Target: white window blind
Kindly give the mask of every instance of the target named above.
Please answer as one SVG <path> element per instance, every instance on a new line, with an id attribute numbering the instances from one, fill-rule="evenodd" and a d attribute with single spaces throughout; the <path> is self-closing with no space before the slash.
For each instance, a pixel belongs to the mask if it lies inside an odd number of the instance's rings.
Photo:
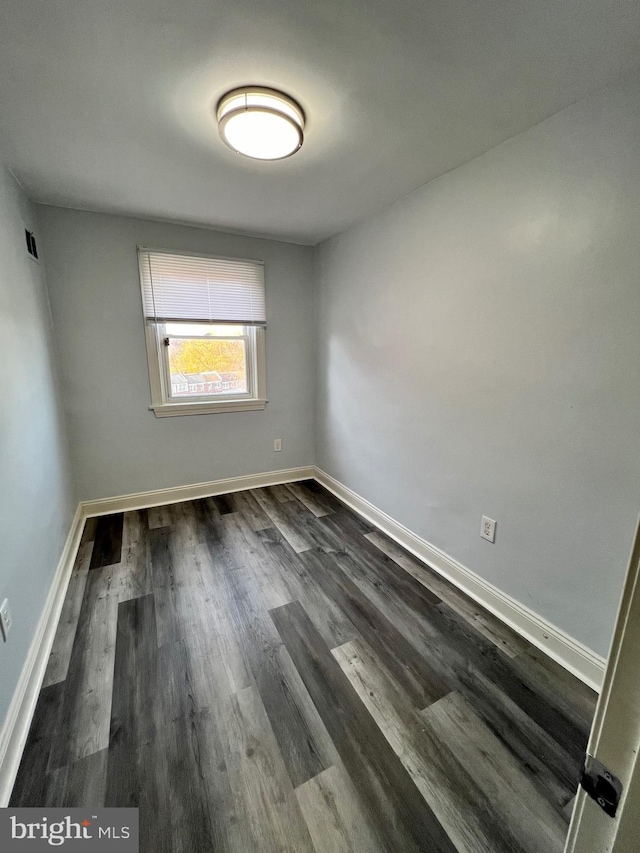
<path id="1" fill-rule="evenodd" d="M 145 318 L 152 322 L 207 322 L 249 325 L 266 325 L 263 262 L 201 257 L 144 249 L 138 249 Z"/>

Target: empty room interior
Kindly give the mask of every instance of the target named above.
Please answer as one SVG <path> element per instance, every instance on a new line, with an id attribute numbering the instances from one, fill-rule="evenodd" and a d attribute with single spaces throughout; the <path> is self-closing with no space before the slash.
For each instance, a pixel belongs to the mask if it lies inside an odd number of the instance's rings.
<path id="1" fill-rule="evenodd" d="M 55 844 L 53 815 L 85 815 L 83 839 L 121 814 L 134 849 L 109 836 L 109 849 L 158 853 L 595 853 L 640 851 L 640 645 L 629 634 L 640 486 L 640 6 L 636 0 L 395 0 L 234 0 L 2 1 L 0 24 L 0 847 L 11 852 L 31 837 Z"/>

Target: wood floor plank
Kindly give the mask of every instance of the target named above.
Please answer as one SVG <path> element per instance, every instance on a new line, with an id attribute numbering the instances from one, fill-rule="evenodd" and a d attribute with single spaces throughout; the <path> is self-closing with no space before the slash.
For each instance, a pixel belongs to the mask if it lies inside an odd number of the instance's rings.
<path id="1" fill-rule="evenodd" d="M 459 694 L 452 693 L 420 713 L 433 734 L 445 741 L 453 753 L 483 790 L 496 814 L 507 825 L 513 828 L 522 849 L 531 853 L 562 853 L 567 823 L 538 791 L 527 776 L 526 769 L 480 720 L 471 707 Z"/>
<path id="2" fill-rule="evenodd" d="M 275 527 L 256 532 L 262 542 L 271 563 L 279 572 L 290 593 L 290 600 L 297 600 L 301 602 L 316 628 L 330 648 L 340 645 L 358 636 L 358 631 L 337 604 L 327 597 L 320 586 L 307 569 L 304 563 Z"/>
<path id="3" fill-rule="evenodd" d="M 516 701 L 528 698 L 525 690 L 520 690 L 520 696 L 512 697 L 509 682 L 501 682 L 501 671 L 485 671 L 484 661 L 497 653 L 482 638 L 475 634 L 466 621 L 450 619 L 439 631 L 448 630 L 448 644 L 444 644 L 441 632 L 430 636 L 425 647 L 430 649 L 433 657 L 439 655 L 446 659 L 451 681 L 472 705 L 493 732 L 529 770 L 532 780 L 543 794 L 560 810 L 574 792 L 580 769 L 580 761 L 569 753 L 560 733 L 537 722 L 528 714 L 527 701 Z"/>
<path id="4" fill-rule="evenodd" d="M 108 763 L 107 806 L 138 807 L 141 799 L 144 780 L 141 771 L 145 751 L 154 737 L 152 708 L 153 692 L 158 686 L 157 645 L 153 596 L 128 600 L 119 604 L 118 613 Z"/>
<path id="5" fill-rule="evenodd" d="M 299 603 L 295 602 L 270 612 L 275 624 L 310 694 L 350 776 L 356 785 L 367 810 L 369 818 L 389 850 L 416 851 L 454 851 L 454 847 L 402 764 L 382 734 Z"/>
<path id="6" fill-rule="evenodd" d="M 259 691 L 293 784 L 297 785 L 328 767 L 335 759 L 335 751 L 320 719 L 268 615 L 267 609 L 291 601 L 289 591 L 282 582 L 276 565 L 262 542 L 241 515 L 233 513 L 221 517 L 219 529 L 221 546 L 234 555 L 234 564 L 225 562 L 224 552 L 216 547 L 209 548 L 209 562 L 204 572 L 210 582 L 218 614 L 218 623 L 226 623 L 225 629 L 220 632 L 219 645 L 226 650 L 225 661 L 238 660 L 236 667 L 243 677 L 240 682 L 234 672 L 229 672 L 229 681 L 237 690 L 252 683 L 243 676 L 250 671 Z M 238 644 L 229 650 L 229 638 L 237 638 Z"/>
<path id="7" fill-rule="evenodd" d="M 230 817 L 233 813 L 230 808 L 231 794 L 223 750 L 217 738 L 208 730 L 211 722 L 208 709 L 201 709 L 196 702 L 192 685 L 193 676 L 183 642 L 165 643 L 158 651 L 158 673 L 163 725 L 157 736 L 157 748 L 162 750 L 167 776 L 166 787 L 170 819 L 170 849 L 176 853 L 180 851 L 222 851 L 232 849 L 231 841 L 234 831 Z"/>
<path id="8" fill-rule="evenodd" d="M 526 640 L 519 636 L 510 628 L 479 606 L 471 599 L 447 581 L 407 552 L 399 545 L 379 531 L 374 531 L 365 535 L 368 540 L 395 562 L 465 619 L 481 634 L 491 641 L 506 654 L 513 657 L 525 651 L 530 645 Z"/>
<path id="9" fill-rule="evenodd" d="M 385 554 L 370 541 L 360 525 L 354 522 L 353 516 L 340 510 L 319 522 L 324 526 L 329 527 L 344 544 L 344 550 L 348 556 L 360 566 L 361 570 L 371 583 L 385 594 L 393 597 L 404 607 L 409 607 L 414 611 L 419 613 L 440 603 L 441 599 Z"/>
<path id="10" fill-rule="evenodd" d="M 396 627 L 378 610 L 358 586 L 352 582 L 342 570 L 334 555 L 310 550 L 301 556 L 311 573 L 328 597 L 338 604 L 361 635 L 373 649 L 415 707 L 423 708 L 445 695 L 451 688 L 439 674 Z"/>
<path id="11" fill-rule="evenodd" d="M 105 799 L 106 807 L 131 807 L 140 809 L 140 845 L 142 850 L 168 851 L 172 850 L 169 819 L 168 772 L 166 765 L 166 746 L 161 740 L 163 730 L 159 698 L 161 694 L 162 682 L 159 676 L 157 635 L 153 594 L 139 598 L 127 600 L 118 604 L 117 632 Z"/>
<path id="12" fill-rule="evenodd" d="M 265 513 L 271 520 L 273 526 L 275 526 L 291 546 L 295 552 L 299 553 L 307 550 L 312 547 L 312 542 L 307 539 L 297 528 L 283 509 L 281 504 L 264 490 L 251 490 L 250 494 L 254 497 Z"/>
<path id="13" fill-rule="evenodd" d="M 308 748 L 316 751 L 323 766 L 327 769 L 339 762 L 339 756 L 335 746 L 321 718 L 287 649 L 283 644 L 277 650 L 278 665 L 287 691 L 290 695 L 289 701 L 293 701 L 309 732 L 310 744 Z M 297 787 L 294 781 L 293 772 L 289 774 L 293 785 Z M 299 771 L 295 776 L 301 778 Z"/>
<path id="14" fill-rule="evenodd" d="M 512 666 L 518 671 L 531 689 L 551 706 L 556 708 L 567 718 L 571 720 L 584 736 L 589 735 L 597 701 L 597 694 L 590 688 L 534 647 L 532 647 L 514 659 Z"/>
<path id="15" fill-rule="evenodd" d="M 149 528 L 149 510 L 145 509 L 127 511 L 123 513 L 122 544 L 122 551 L 124 556 L 126 551 L 131 551 L 138 542 L 144 538 L 146 532 Z"/>
<path id="16" fill-rule="evenodd" d="M 159 506 L 148 508 L 149 529 L 154 529 L 171 526 L 172 522 L 172 518 L 169 505 Z"/>
<path id="17" fill-rule="evenodd" d="M 528 717 L 539 725 L 543 730 L 552 732 L 565 751 L 579 763 L 583 760 L 588 732 L 583 732 L 575 720 L 569 718 L 560 707 L 550 704 L 530 687 L 527 676 L 514 658 L 507 657 L 494 647 L 487 649 L 473 637 L 459 616 L 445 605 L 441 605 L 431 617 L 432 624 L 436 625 L 443 635 L 461 637 L 466 634 L 465 656 L 484 676 L 495 684 L 499 684 L 502 691 L 525 712 Z"/>
<path id="18" fill-rule="evenodd" d="M 366 547 L 367 542 L 362 542 L 362 538 L 371 533 L 374 528 L 370 523 L 346 506 L 342 506 L 332 513 L 322 518 L 319 523 L 320 526 L 334 532 L 336 538 L 343 543 L 343 548 L 355 543 L 357 548 Z"/>
<path id="19" fill-rule="evenodd" d="M 220 518 L 220 514 L 214 503 L 212 498 L 202 498 L 185 503 L 187 509 L 192 515 L 198 543 L 203 543 L 215 536 L 215 527 Z"/>
<path id="20" fill-rule="evenodd" d="M 332 513 L 346 506 L 332 493 L 314 479 L 307 479 L 302 481 L 298 481 L 299 485 L 304 488 L 306 492 L 310 492 L 314 497 L 328 508 Z"/>
<path id="21" fill-rule="evenodd" d="M 528 770 L 531 780 L 542 794 L 561 812 L 567 801 L 575 792 L 581 765 L 565 751 L 552 734 L 533 721 L 519 705 L 508 697 L 501 688 L 472 666 L 457 672 L 456 690 L 461 693 L 474 708 L 483 721 L 494 734 Z"/>
<path id="22" fill-rule="evenodd" d="M 55 808 L 100 808 L 104 806 L 105 799 L 108 749 L 103 749 L 78 760 L 69 765 L 52 772 L 47 779 L 47 790 L 46 805 Z"/>
<path id="23" fill-rule="evenodd" d="M 149 540 L 145 538 L 125 552 L 123 548 L 121 563 L 105 566 L 99 570 L 101 575 L 99 596 L 119 602 L 149 594 L 152 589 L 152 575 Z M 147 529 L 146 536 L 151 533 Z"/>
<path id="24" fill-rule="evenodd" d="M 259 851 L 263 853 L 311 853 L 313 845 L 258 692 L 255 687 L 249 687 L 231 696 L 231 712 L 227 721 L 227 730 L 234 746 L 231 759 L 235 772 L 241 781 L 240 794 L 244 827 L 250 839 L 245 849 Z"/>
<path id="25" fill-rule="evenodd" d="M 558 746 L 556 757 L 568 777 L 575 779 L 575 765 L 581 761 L 586 744 L 585 734 L 560 711 L 538 697 L 515 667 L 512 660 L 475 631 L 467 621 L 443 603 L 431 609 L 424 619 L 412 623 L 411 642 L 444 678 L 447 683 L 462 690 L 472 684 L 476 690 L 478 702 L 483 703 L 488 692 L 486 688 L 478 689 L 480 684 L 490 683 L 499 687 L 500 695 L 508 698 L 523 711 L 526 719 L 535 726 L 527 726 L 532 737 L 541 732 L 553 732 Z M 552 762 L 551 750 L 546 750 L 546 757 Z M 398 630 L 406 630 L 406 625 L 399 623 Z M 542 748 L 549 746 L 547 742 L 538 744 Z M 512 712 L 511 705 L 502 704 Z M 567 754 L 572 757 L 567 764 Z"/>
<path id="26" fill-rule="evenodd" d="M 296 498 L 294 497 L 285 484 L 276 484 L 264 490 L 280 503 L 285 503 Z"/>
<path id="27" fill-rule="evenodd" d="M 381 553 L 371 553 L 368 549 L 377 550 L 364 539 L 367 547 L 358 548 L 355 543 L 351 543 L 345 552 L 339 552 L 334 555 L 334 560 L 342 569 L 384 613 L 389 613 L 391 620 L 402 623 L 407 615 L 428 620 L 431 609 L 441 603 L 439 599 L 401 568 Z"/>
<path id="28" fill-rule="evenodd" d="M 273 523 L 251 493 L 247 491 L 240 491 L 228 495 L 229 502 L 235 512 L 241 512 L 244 516 L 251 527 L 255 531 L 263 530 L 272 527 Z"/>
<path id="29" fill-rule="evenodd" d="M 447 741 L 425 726 L 421 713 L 410 706 L 397 690 L 365 643 L 357 641 L 333 650 L 333 654 L 372 716 L 457 848 L 472 853 L 484 853 L 487 849 L 499 853 L 513 853 L 524 850 L 511 829 L 503 824 L 500 815 L 495 813 L 490 800 L 468 769 L 452 752 Z"/>
<path id="30" fill-rule="evenodd" d="M 86 519 L 84 526 L 80 544 L 83 545 L 90 542 L 94 542 L 99 517 L 95 516 Z"/>
<path id="31" fill-rule="evenodd" d="M 161 588 L 171 588 L 173 582 L 171 550 L 171 541 L 172 529 L 166 526 L 149 528 L 149 541 L 152 581 L 152 589 L 155 598 L 156 618 L 159 622 L 160 601 L 162 596 L 157 593 Z"/>
<path id="32" fill-rule="evenodd" d="M 313 491 L 303 482 L 294 482 L 286 485 L 291 495 L 298 500 L 310 511 L 317 517 L 321 517 L 334 511 L 335 507 L 319 493 Z"/>
<path id="33" fill-rule="evenodd" d="M 10 800 L 10 807 L 27 807 L 45 805 L 56 792 L 50 790 L 50 780 L 47 775 L 52 768 L 51 758 L 54 745 L 60 736 L 60 726 L 64 696 L 64 683 L 60 682 L 43 688 L 40 693 L 19 769 Z"/>
<path id="34" fill-rule="evenodd" d="M 553 738 L 535 722 L 493 682 L 480 672 L 474 662 L 484 668 L 485 658 L 495 652 L 494 646 L 472 628 L 467 621 L 451 615 L 445 619 L 439 607 L 425 610 L 425 619 L 403 612 L 395 615 L 383 606 L 383 602 L 380 598 L 377 603 L 398 628 L 433 666 L 436 671 L 451 687 L 461 691 L 479 710 L 486 722 L 507 743 L 519 760 L 531 769 L 532 776 L 538 786 L 560 810 L 573 792 L 579 769 L 578 765 Z"/>
<path id="35" fill-rule="evenodd" d="M 182 620 L 180 627 L 180 641 L 184 644 L 190 675 L 191 689 L 198 708 L 202 710 L 209 708 L 213 717 L 221 724 L 229 710 L 229 702 L 231 694 L 254 684 L 253 677 L 244 660 L 240 643 L 233 621 L 225 605 L 223 589 L 214 586 L 202 579 L 200 583 L 180 586 L 177 590 L 177 604 Z M 214 571 L 206 544 L 197 548 L 198 571 L 205 573 Z M 214 583 L 219 584 L 220 580 L 216 578 Z"/>
<path id="36" fill-rule="evenodd" d="M 428 618 L 411 621 L 407 615 L 398 624 L 399 631 L 407 631 L 412 643 L 441 675 L 451 687 L 464 695 L 494 732 L 530 770 L 533 780 L 557 808 L 561 809 L 574 791 L 579 772 L 579 762 L 568 754 L 561 743 L 554 736 L 556 732 L 538 724 L 510 695 L 509 685 L 499 680 L 507 674 L 498 668 L 491 672 L 490 666 L 496 655 L 502 655 L 489 640 L 479 633 L 464 619 L 448 609 L 445 604 L 429 610 Z M 520 699 L 526 698 L 526 692 L 522 692 Z"/>
<path id="37" fill-rule="evenodd" d="M 172 537 L 177 547 L 188 549 L 202 543 L 203 539 L 202 533 L 195 513 L 191 502 L 180 502 L 171 505 L 170 510 L 172 522 Z"/>
<path id="38" fill-rule="evenodd" d="M 243 853 L 254 848 L 246 811 L 243 757 L 237 754 L 238 740 L 229 722 L 234 715 L 233 700 L 235 693 L 245 689 L 240 683 L 239 672 L 229 665 L 228 651 L 220 648 L 218 641 L 223 632 L 212 605 L 212 594 L 204 585 L 180 585 L 177 589 L 178 605 L 183 618 L 181 635 L 185 650 L 190 694 L 194 699 L 197 715 L 193 720 L 197 726 L 203 786 L 206 788 L 216 853 L 228 849 L 236 853 Z M 207 548 L 203 544 L 197 548 L 206 570 Z M 245 674 L 250 686 L 253 682 L 250 673 Z M 214 626 L 216 630 L 202 629 L 209 625 Z M 230 684 L 230 677 L 235 679 L 235 684 Z"/>
<path id="39" fill-rule="evenodd" d="M 220 654 L 231 691 L 236 692 L 254 684 L 253 674 L 244 654 L 238 628 L 228 604 L 226 573 L 236 571 L 235 567 L 225 560 L 224 553 L 207 545 L 202 545 L 194 550 L 194 561 L 192 569 L 193 583 L 179 587 L 178 608 L 184 637 L 185 622 L 190 621 L 197 627 L 207 626 L 207 630 L 215 641 L 215 647 L 202 643 L 202 651 L 208 655 Z M 193 638 L 192 649 L 197 648 L 201 638 Z M 203 700 L 204 707 L 209 704 Z"/>
<path id="40" fill-rule="evenodd" d="M 228 735 L 228 722 L 232 715 L 232 692 L 221 652 L 215 634 L 202 628 L 199 617 L 211 618 L 211 612 L 203 601 L 202 590 L 193 585 L 178 588 L 179 606 L 184 615 L 182 638 L 185 652 L 184 673 L 185 683 L 184 694 L 193 698 L 194 708 L 187 721 L 198 752 L 198 770 L 209 811 L 209 820 L 215 853 L 224 853 L 228 850 L 234 853 L 243 853 L 250 849 L 250 834 L 245 825 L 241 775 L 238 769 L 238 759 L 232 760 L 238 741 Z M 185 716 L 175 720 L 181 728 Z M 159 650 L 162 658 L 164 647 Z"/>
<path id="41" fill-rule="evenodd" d="M 381 611 L 387 615 L 414 643 L 418 643 L 424 655 L 445 666 L 436 667 L 450 685 L 456 682 L 456 675 L 450 671 L 448 664 L 453 653 L 458 666 L 458 672 L 466 673 L 471 660 L 497 684 L 512 685 L 507 692 L 514 695 L 515 701 L 525 705 L 525 712 L 530 711 L 536 700 L 528 698 L 527 690 L 514 688 L 514 679 L 510 670 L 509 664 L 493 653 L 488 645 L 480 641 L 469 626 L 463 632 L 460 620 L 453 616 L 447 605 L 440 606 L 437 613 L 429 612 L 426 607 L 411 608 L 411 595 L 394 596 L 392 583 L 383 583 L 377 596 L 376 591 L 362 582 L 362 586 Z M 349 563 L 348 556 L 338 554 L 334 558 L 355 581 L 359 580 L 356 567 Z M 567 764 L 564 750 L 554 750 L 557 758 L 564 765 L 570 778 L 575 778 L 575 761 Z M 526 716 L 529 732 L 541 740 L 546 727 L 544 720 L 538 719 L 542 724 L 542 728 L 532 726 L 530 718 Z M 502 706 L 513 714 L 514 710 L 503 698 Z M 482 683 L 467 677 L 465 686 Z M 547 756 L 551 751 L 549 739 L 544 738 Z M 362 554 L 358 564 L 366 567 L 366 555 Z M 414 618 L 409 618 L 404 604 L 414 611 Z M 559 695 L 563 695 L 558 682 L 555 686 Z M 425 636 L 424 629 L 436 629 Z M 574 729 L 570 730 L 574 743 L 576 737 Z M 578 749 L 584 749 L 585 743 L 580 743 Z M 482 701 L 482 696 L 478 695 L 477 701 Z M 555 721 L 551 730 L 557 729 Z M 565 794 L 560 794 L 560 802 Z M 500 674 L 494 671 L 500 668 Z M 484 693 L 489 693 L 485 686 Z"/>
<path id="42" fill-rule="evenodd" d="M 175 642 L 179 639 L 179 622 L 180 618 L 176 603 L 176 589 L 177 581 L 174 574 L 171 544 L 171 530 L 166 526 L 149 529 L 149 552 L 151 568 L 152 590 L 154 595 L 158 640 L 159 644 Z"/>
<path id="43" fill-rule="evenodd" d="M 368 816 L 361 803 L 355 787 L 341 763 L 338 763 L 296 789 L 296 795 L 312 838 L 316 853 L 386 853 L 383 843 L 371 825 Z"/>
<path id="44" fill-rule="evenodd" d="M 90 570 L 97 569 L 120 562 L 121 558 L 123 525 L 124 519 L 124 513 L 115 513 L 99 517 L 95 531 L 95 539 L 90 566 Z"/>
<path id="45" fill-rule="evenodd" d="M 66 679 L 81 608 L 84 598 L 84 594 L 93 546 L 93 542 L 89 540 L 81 544 L 78 552 L 70 579 L 44 677 L 42 687 L 46 687 Z"/>
<path id="46" fill-rule="evenodd" d="M 244 829 L 241 824 L 240 814 L 241 810 L 235 799 L 227 763 L 225 745 L 219 731 L 219 727 L 214 714 L 209 709 L 199 710 L 195 719 L 196 745 L 199 750 L 198 761 L 198 769 L 205 802 L 209 812 L 209 830 L 213 843 L 212 848 L 215 853 L 243 853 L 247 849 Z"/>
<path id="47" fill-rule="evenodd" d="M 186 586 L 197 586 L 202 597 L 208 595 L 203 586 L 203 576 L 209 569 L 208 565 L 203 571 L 202 560 L 207 553 L 205 544 L 201 544 L 194 547 L 185 546 L 181 535 L 172 528 L 158 528 L 149 531 L 152 586 L 155 602 L 156 620 L 159 645 L 177 642 L 181 637 L 184 615 L 181 609 L 179 591 Z"/>
<path id="48" fill-rule="evenodd" d="M 311 512 L 296 498 L 281 504 L 281 511 L 286 517 L 289 523 L 294 529 L 299 531 L 312 548 L 328 552 L 334 552 L 342 550 L 344 546 L 341 536 L 326 524 L 321 523 L 334 516 L 325 516 L 319 519 Z"/>
<path id="49" fill-rule="evenodd" d="M 211 500 L 221 515 L 226 514 L 232 513 L 234 509 L 231 503 L 225 495 L 219 495 L 211 498 Z"/>
<path id="50" fill-rule="evenodd" d="M 128 511 L 124 514 L 121 563 L 113 569 L 114 582 L 119 586 L 117 594 L 120 601 L 144 596 L 152 593 L 152 575 L 150 533 L 147 509 Z"/>
<path id="51" fill-rule="evenodd" d="M 110 566 L 89 570 L 64 687 L 64 698 L 59 734 L 52 748 L 51 766 L 57 769 L 107 747 L 109 743 L 110 716 L 116 634 L 118 597 L 109 593 L 111 580 Z"/>
<path id="52" fill-rule="evenodd" d="M 242 514 L 232 513 L 222 516 L 219 531 L 221 543 L 233 557 L 234 563 L 253 579 L 253 584 L 263 600 L 266 610 L 291 602 L 291 595 L 277 568 L 266 554 L 262 541 L 251 528 Z"/>
<path id="53" fill-rule="evenodd" d="M 335 749 L 315 708 L 265 608 L 265 602 L 235 573 L 227 577 L 228 589 L 225 604 L 232 614 L 240 636 L 244 657 L 252 672 L 289 776 L 294 788 L 328 768 L 336 759 Z"/>

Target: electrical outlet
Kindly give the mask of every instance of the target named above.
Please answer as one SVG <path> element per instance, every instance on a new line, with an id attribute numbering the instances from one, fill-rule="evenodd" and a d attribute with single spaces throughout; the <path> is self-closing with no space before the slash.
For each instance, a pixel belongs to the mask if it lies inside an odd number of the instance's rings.
<path id="1" fill-rule="evenodd" d="M 3 638 L 5 642 L 8 640 L 8 636 L 12 626 L 12 619 L 8 599 L 5 599 L 0 606 L 0 626 L 2 630 Z"/>
<path id="2" fill-rule="evenodd" d="M 280 452 L 282 449 L 282 440 L 280 439 L 274 439 L 274 452 Z"/>
<path id="3" fill-rule="evenodd" d="M 481 537 L 484 538 L 490 542 L 495 542 L 496 521 L 485 516 L 482 517 L 481 532 Z"/>

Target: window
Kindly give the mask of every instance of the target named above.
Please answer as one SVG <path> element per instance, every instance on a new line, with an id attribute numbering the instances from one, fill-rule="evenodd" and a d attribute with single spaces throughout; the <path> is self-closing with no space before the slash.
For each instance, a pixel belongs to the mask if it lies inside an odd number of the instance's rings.
<path id="1" fill-rule="evenodd" d="M 264 341 L 266 324 L 264 288 L 264 267 L 262 262 L 197 256 L 181 253 L 139 248 L 138 253 L 151 388 L 152 408 L 158 417 L 264 408 L 266 403 Z"/>

